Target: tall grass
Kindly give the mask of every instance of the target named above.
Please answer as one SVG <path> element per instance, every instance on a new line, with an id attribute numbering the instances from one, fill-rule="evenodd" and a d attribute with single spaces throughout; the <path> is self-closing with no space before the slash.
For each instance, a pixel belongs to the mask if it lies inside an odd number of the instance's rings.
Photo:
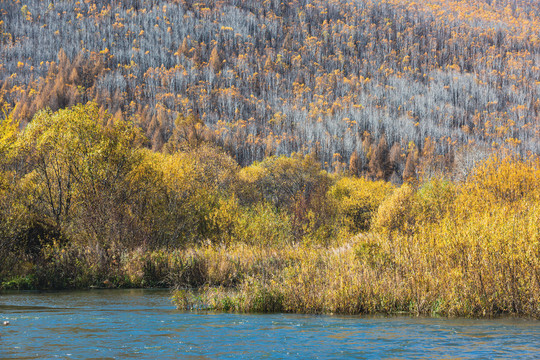
<path id="1" fill-rule="evenodd" d="M 211 309 L 241 311 L 277 311 L 311 313 L 339 313 L 346 314 L 403 312 L 422 315 L 467 316 L 492 316 L 507 314 L 540 317 L 540 183 L 540 168 L 538 159 L 525 160 L 494 157 L 477 167 L 465 183 L 457 183 L 436 179 L 419 186 L 405 185 L 395 191 L 382 202 L 373 218 L 374 229 L 370 232 L 355 236 L 347 243 L 332 247 L 289 247 L 275 250 L 274 256 L 280 266 L 268 267 L 269 272 L 248 274 L 232 290 L 226 287 L 207 287 L 195 297 L 184 292 L 176 297 L 179 307 L 195 308 L 198 302 Z"/>

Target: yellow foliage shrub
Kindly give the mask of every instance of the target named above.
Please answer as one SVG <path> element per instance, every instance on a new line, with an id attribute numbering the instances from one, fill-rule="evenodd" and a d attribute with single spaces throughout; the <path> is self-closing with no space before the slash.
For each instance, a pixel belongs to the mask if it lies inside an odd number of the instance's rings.
<path id="1" fill-rule="evenodd" d="M 438 222 L 452 209 L 454 208 L 454 203 L 456 196 L 456 188 L 451 182 L 436 178 L 434 178 L 424 184 L 419 188 L 415 197 L 414 214 L 416 223 L 424 225 L 428 223 Z"/>
<path id="2" fill-rule="evenodd" d="M 413 225 L 414 213 L 413 215 L 415 196 L 415 191 L 414 187 L 408 184 L 404 184 L 393 192 L 380 206 L 374 220 L 374 228 L 386 232 L 398 231 L 403 232 L 409 231 Z"/>
<path id="3" fill-rule="evenodd" d="M 391 194 L 393 190 L 393 186 L 389 183 L 382 181 L 370 181 L 362 178 L 342 177 L 329 191 L 330 195 L 338 201 L 339 210 L 343 216 L 345 223 L 351 231 L 355 232 L 368 230 L 371 225 L 372 219 L 383 200 Z"/>
<path id="4" fill-rule="evenodd" d="M 263 202 L 250 209 L 244 209 L 243 213 L 236 219 L 235 232 L 236 241 L 240 241 L 248 244 L 257 246 L 278 247 L 292 242 L 292 230 L 289 215 L 285 212 L 277 212 L 269 203 Z"/>
<path id="5" fill-rule="evenodd" d="M 461 187 L 461 194 L 459 201 L 465 208 L 472 209 L 478 209 L 499 204 L 503 204 L 509 206 L 513 206 L 523 202 L 540 201 L 540 159 L 537 157 L 532 157 L 528 159 L 523 159 L 510 155 L 505 156 L 495 155 L 486 161 L 478 165 L 474 170 L 472 174 Z"/>

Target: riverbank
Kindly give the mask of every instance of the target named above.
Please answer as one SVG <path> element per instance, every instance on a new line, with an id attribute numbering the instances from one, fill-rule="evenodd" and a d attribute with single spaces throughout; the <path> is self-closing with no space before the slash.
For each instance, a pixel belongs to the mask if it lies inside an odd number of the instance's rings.
<path id="1" fill-rule="evenodd" d="M 427 166 L 401 184 L 355 176 L 351 173 L 323 171 L 315 155 L 269 156 L 260 162 L 241 168 L 230 156 L 209 143 L 156 153 L 144 148 L 144 138 L 133 127 L 120 121 L 102 125 L 97 107 L 91 104 L 53 113 L 41 112 L 21 134 L 13 123 L 5 126 L 4 156 L 0 160 L 0 289 L 59 289 L 161 287 L 197 290 L 197 298 L 183 289 L 174 294 L 178 307 L 188 309 L 201 307 L 224 311 L 362 314 L 377 313 L 405 313 L 421 315 L 478 316 L 514 315 L 540 318 L 540 159 L 536 156 L 523 157 L 503 150 L 475 163 L 473 168 L 459 168 L 451 173 L 430 173 Z"/>
<path id="2" fill-rule="evenodd" d="M 494 257 L 491 248 L 496 245 L 491 237 L 489 243 L 476 236 L 478 229 L 470 229 L 470 238 L 457 244 L 448 242 L 457 234 L 448 231 L 449 238 L 439 238 L 436 244 L 430 244 L 425 238 L 430 232 L 424 232 L 422 237 L 399 237 L 393 238 L 368 234 L 356 236 L 339 246 L 324 247 L 304 246 L 287 246 L 275 248 L 239 244 L 227 246 L 202 246 L 181 250 L 143 251 L 139 249 L 118 255 L 103 252 L 93 253 L 91 248 L 83 252 L 65 248 L 51 249 L 48 265 L 35 269 L 35 274 L 27 276 L 27 287 L 56 289 L 98 287 L 176 287 L 173 298 L 179 309 L 203 309 L 238 312 L 280 312 L 322 314 L 405 314 L 435 316 L 489 317 L 505 315 L 540 318 L 537 275 L 532 249 L 520 247 Z M 520 222 L 510 225 L 520 229 Z"/>
<path id="3" fill-rule="evenodd" d="M 206 309 L 239 312 L 280 312 L 326 314 L 405 314 L 435 316 L 491 317 L 505 314 L 538 318 L 540 313 L 535 269 L 520 260 L 494 256 L 488 252 L 483 252 L 478 244 L 445 245 L 432 251 L 419 247 L 419 243 L 412 238 L 408 248 L 404 248 L 398 239 L 391 242 L 377 237 L 359 236 L 352 242 L 337 248 L 294 248 L 258 252 L 253 249 L 236 249 L 220 255 L 213 264 L 215 268 L 224 269 L 220 273 L 224 278 L 210 280 L 195 294 L 185 290 L 176 290 L 174 297 L 176 305 L 182 309 Z M 234 261 L 241 258 L 251 260 L 247 262 Z"/>

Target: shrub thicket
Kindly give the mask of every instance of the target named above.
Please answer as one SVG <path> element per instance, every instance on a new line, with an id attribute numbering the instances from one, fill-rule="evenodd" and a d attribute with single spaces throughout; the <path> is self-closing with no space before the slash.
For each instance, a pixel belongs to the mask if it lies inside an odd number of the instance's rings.
<path id="1" fill-rule="evenodd" d="M 176 295 L 179 307 L 197 309 L 208 308 L 236 311 L 277 311 L 323 313 L 371 313 L 375 312 L 482 316 L 504 314 L 540 316 L 540 161 L 538 157 L 521 158 L 515 154 L 500 152 L 477 164 L 462 182 L 432 176 L 423 182 L 412 181 L 400 186 L 322 171 L 312 155 L 272 156 L 242 169 L 223 151 L 205 142 L 157 153 L 146 149 L 144 136 L 127 122 L 102 114 L 94 103 L 56 112 L 40 112 L 29 126 L 20 131 L 12 121 L 0 122 L 0 254 L 3 260 L 0 270 L 1 288 L 55 288 L 167 286 L 182 288 Z M 196 297 L 188 289 L 199 289 Z"/>

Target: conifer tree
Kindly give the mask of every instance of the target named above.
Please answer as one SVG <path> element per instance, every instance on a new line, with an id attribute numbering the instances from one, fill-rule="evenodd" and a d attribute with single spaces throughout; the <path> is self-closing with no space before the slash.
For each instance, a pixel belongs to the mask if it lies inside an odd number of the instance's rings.
<path id="1" fill-rule="evenodd" d="M 349 170 L 351 175 L 358 176 L 360 173 L 361 168 L 360 163 L 360 159 L 358 155 L 357 151 L 354 151 L 351 156 L 350 158 L 349 165 Z"/>
<path id="2" fill-rule="evenodd" d="M 218 72 L 221 70 L 221 65 L 222 65 L 220 57 L 218 52 L 217 47 L 214 47 L 211 53 L 210 59 L 209 61 L 209 65 L 213 70 L 213 71 L 217 73 Z"/>
<path id="3" fill-rule="evenodd" d="M 389 156 L 389 151 L 387 143 L 386 137 L 387 136 L 383 135 L 376 146 L 371 158 L 369 165 L 369 171 L 372 178 L 384 180 L 388 179 L 391 174 L 392 170 L 390 161 Z"/>
<path id="4" fill-rule="evenodd" d="M 407 182 L 416 179 L 416 166 L 417 168 L 416 161 L 416 156 L 415 151 L 409 151 L 406 162 L 405 167 L 403 174 L 403 180 Z"/>

